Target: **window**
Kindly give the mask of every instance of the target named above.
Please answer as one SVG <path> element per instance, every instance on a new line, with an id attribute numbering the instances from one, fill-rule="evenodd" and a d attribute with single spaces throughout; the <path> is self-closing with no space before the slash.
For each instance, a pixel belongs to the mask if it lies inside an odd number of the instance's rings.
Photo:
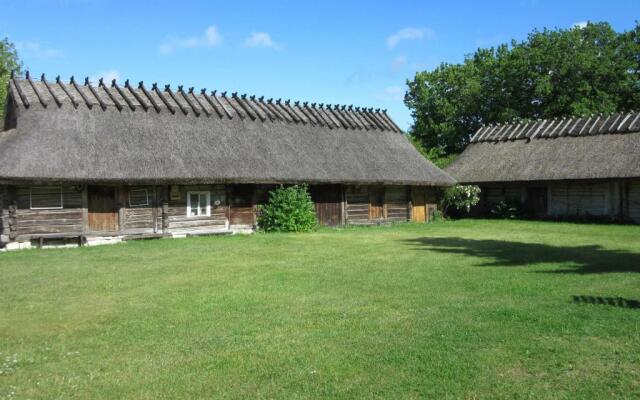
<path id="1" fill-rule="evenodd" d="M 61 186 L 47 186 L 43 187 L 30 187 L 30 209 L 63 209 L 63 194 Z"/>
<path id="2" fill-rule="evenodd" d="M 149 197 L 147 189 L 133 189 L 129 191 L 129 203 L 130 207 L 143 207 L 149 205 Z"/>
<path id="3" fill-rule="evenodd" d="M 210 204 L 210 191 L 205 191 L 191 192 L 191 191 L 187 193 L 187 217 L 206 216 L 210 216 L 211 209 Z"/>

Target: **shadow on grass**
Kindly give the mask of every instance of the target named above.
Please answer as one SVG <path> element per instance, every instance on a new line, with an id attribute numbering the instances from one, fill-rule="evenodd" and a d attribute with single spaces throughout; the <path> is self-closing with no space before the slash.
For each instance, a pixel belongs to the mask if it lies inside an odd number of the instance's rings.
<path id="1" fill-rule="evenodd" d="M 539 271 L 546 273 L 577 273 L 581 274 L 623 272 L 640 272 L 640 253 L 635 253 L 619 250 L 609 250 L 597 245 L 575 246 L 554 246 L 542 244 L 493 240 L 482 240 L 447 237 L 442 238 L 417 238 L 404 241 L 426 251 L 431 251 L 483 258 L 486 259 L 479 266 L 515 267 L 541 263 L 567 264 L 558 269 L 543 271 Z"/>
<path id="2" fill-rule="evenodd" d="M 605 305 L 623 308 L 640 309 L 640 301 L 618 297 L 605 297 L 585 295 L 574 295 L 572 297 L 574 303 L 587 304 L 594 304 Z"/>

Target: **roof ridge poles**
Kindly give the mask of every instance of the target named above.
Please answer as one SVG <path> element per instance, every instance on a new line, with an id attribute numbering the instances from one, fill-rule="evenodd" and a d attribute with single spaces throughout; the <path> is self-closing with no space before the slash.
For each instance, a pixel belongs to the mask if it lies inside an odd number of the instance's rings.
<path id="1" fill-rule="evenodd" d="M 116 80 L 117 79 L 113 79 L 111 83 L 111 86 L 116 89 L 118 93 L 124 100 L 133 112 L 134 110 L 135 112 L 136 107 L 124 93 L 124 91 L 117 85 Z"/>
<path id="2" fill-rule="evenodd" d="M 390 125 L 394 127 L 394 128 L 397 133 L 401 133 L 403 132 L 401 128 L 389 117 L 387 113 L 387 109 L 383 109 L 381 114 Z"/>
<path id="3" fill-rule="evenodd" d="M 71 84 L 74 88 L 80 95 L 83 100 L 89 109 L 92 109 L 93 105 L 89 100 L 87 96 L 82 92 L 75 81 L 74 77 L 72 75 L 70 78 L 70 82 Z"/>
<path id="4" fill-rule="evenodd" d="M 84 85 L 87 86 L 92 94 L 97 100 L 103 111 L 106 110 L 107 106 L 105 102 L 101 99 L 89 81 L 89 77 L 87 77 L 86 76 Z"/>
<path id="5" fill-rule="evenodd" d="M 290 120 L 291 121 L 292 121 L 296 124 L 300 123 L 299 122 L 298 118 L 289 111 L 282 103 L 282 99 L 278 99 L 275 101 L 275 105 L 280 109 L 287 115 L 289 116 Z"/>
<path id="6" fill-rule="evenodd" d="M 289 123 L 293 121 L 287 116 L 273 103 L 273 99 L 271 98 L 265 101 L 261 100 L 266 108 L 267 108 L 280 118 L 280 120 L 286 123 Z"/>
<path id="7" fill-rule="evenodd" d="M 272 109 L 268 108 L 266 104 L 264 102 L 264 96 L 262 96 L 256 99 L 254 95 L 253 97 L 253 101 L 254 99 L 256 105 L 273 121 L 277 121 L 281 120 L 281 117 L 275 113 Z"/>
<path id="8" fill-rule="evenodd" d="M 183 85 L 179 85 L 178 88 L 178 93 L 182 96 L 189 106 L 193 111 L 197 118 L 198 117 L 199 117 L 201 113 L 200 111 L 186 95 L 186 94 L 183 89 Z M 174 101 L 179 104 L 177 100 L 174 95 Z M 186 111 L 184 115 L 187 115 Z"/>
<path id="9" fill-rule="evenodd" d="M 300 101 L 296 101 L 294 104 L 299 110 L 299 111 L 305 115 L 305 116 L 309 121 L 314 126 L 319 124 L 318 121 L 315 116 L 311 113 L 309 111 L 306 107 L 307 102 L 303 102 L 301 106 Z"/>
<path id="10" fill-rule="evenodd" d="M 102 76 L 100 79 L 99 77 L 99 87 L 102 87 L 109 97 L 113 102 L 118 110 L 122 112 L 123 107 L 121 104 L 115 97 L 108 89 L 104 83 Z"/>
<path id="11" fill-rule="evenodd" d="M 246 100 L 249 105 L 259 116 L 264 115 L 264 119 L 260 118 L 265 122 L 267 118 L 271 121 L 275 121 L 275 118 L 270 111 L 266 110 L 262 107 L 260 105 L 258 101 L 257 100 L 255 95 L 251 95 L 250 97 L 249 95 L 249 100 Z"/>
<path id="12" fill-rule="evenodd" d="M 80 104 L 72 97 L 65 84 L 63 84 L 59 75 L 56 78 L 56 83 L 60 86 L 63 91 L 69 98 L 74 108 L 78 109 L 77 108 Z"/>
<path id="13" fill-rule="evenodd" d="M 41 80 L 51 95 L 58 107 L 60 107 L 62 106 L 62 102 L 57 96 L 45 78 L 45 74 L 43 73 L 41 76 Z"/>
<path id="14" fill-rule="evenodd" d="M 213 103 L 210 98 L 214 98 L 213 99 L 218 106 L 222 109 L 224 113 L 230 119 L 234 118 L 233 117 L 233 116 L 224 106 L 216 95 L 216 90 L 214 90 L 209 94 L 211 95 L 205 95 L 206 100 L 216 109 L 216 113 L 218 110 Z M 222 118 L 222 114 L 220 114 L 221 119 Z"/>
<path id="15" fill-rule="evenodd" d="M 210 118 L 211 114 L 202 103 L 194 93 L 194 87 L 190 87 L 188 90 L 188 94 L 191 95 L 196 102 L 203 111 L 208 118 L 209 116 Z M 185 97 L 186 100 L 186 95 L 183 94 Z"/>
<path id="16" fill-rule="evenodd" d="M 140 81 L 139 84 L 138 89 L 142 91 L 145 96 L 150 102 L 157 113 L 160 113 L 161 109 L 161 108 L 153 98 L 151 94 L 144 86 L 143 81 Z M 132 93 L 136 93 L 133 90 Z"/>
<path id="17" fill-rule="evenodd" d="M 354 130 L 358 127 L 355 124 L 340 113 L 339 108 L 340 106 L 336 104 L 332 106 L 328 105 L 329 110 L 331 113 L 345 129 L 354 129 Z"/>
<path id="18" fill-rule="evenodd" d="M 162 93 L 155 82 L 152 85 L 152 91 L 155 92 L 167 108 L 171 113 L 171 114 L 175 114 L 176 110 L 175 109 L 168 101 Z"/>
<path id="19" fill-rule="evenodd" d="M 311 111 L 321 123 L 321 126 L 326 126 L 330 128 L 330 129 L 334 129 L 331 123 L 327 121 L 327 119 L 319 110 L 317 106 L 317 103 L 311 103 L 310 111 L 311 109 Z"/>
<path id="20" fill-rule="evenodd" d="M 30 108 L 30 103 L 18 83 L 14 75 L 13 70 L 12 72 L 11 81 L 16 89 L 18 93 L 18 95 L 26 108 Z"/>
<path id="21" fill-rule="evenodd" d="M 150 108 L 150 106 L 146 104 L 144 100 L 142 98 L 130 84 L 128 79 L 126 80 L 125 81 L 125 86 L 139 103 L 143 108 L 145 112 Z M 148 97 L 143 85 L 143 81 L 139 81 L 139 87 L 138 89 L 143 91 L 143 94 Z M 154 108 L 157 112 L 160 112 L 159 107 L 154 103 L 156 102 L 151 101 L 151 103 Z"/>
<path id="22" fill-rule="evenodd" d="M 169 92 L 168 93 L 171 98 L 178 106 L 183 113 L 184 115 L 188 115 L 188 109 L 181 104 L 177 99 L 175 95 L 171 89 L 169 84 L 165 84 L 165 92 Z"/>
<path id="23" fill-rule="evenodd" d="M 44 108 L 47 108 L 48 104 L 42 97 L 31 78 L 30 75 L 29 71 L 27 70 L 25 75 L 26 79 L 32 88 L 37 98 Z"/>
<path id="24" fill-rule="evenodd" d="M 237 115 L 239 115 L 242 120 L 246 119 L 247 116 L 243 110 L 242 112 L 242 108 L 234 99 L 233 103 L 226 95 L 227 91 L 221 93 L 222 99 L 224 99 L 230 106 L 233 109 Z M 232 94 L 232 98 L 236 96 L 237 96 L 237 92 L 233 93 Z M 237 105 L 234 105 L 234 103 L 237 103 Z M 250 118 L 254 118 L 251 115 Z"/>

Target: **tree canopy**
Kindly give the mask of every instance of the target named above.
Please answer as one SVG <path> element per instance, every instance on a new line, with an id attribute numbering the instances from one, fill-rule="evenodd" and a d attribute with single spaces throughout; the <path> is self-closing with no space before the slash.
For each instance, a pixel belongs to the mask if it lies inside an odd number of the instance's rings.
<path id="1" fill-rule="evenodd" d="M 12 71 L 19 73 L 21 68 L 21 64 L 19 60 L 17 52 L 14 45 L 6 38 L 0 40 L 0 126 L 4 120 L 8 83 L 9 78 Z"/>
<path id="2" fill-rule="evenodd" d="M 482 124 L 506 122 L 519 119 L 551 118 L 565 116 L 584 116 L 596 113 L 608 113 L 638 109 L 640 105 L 640 25 L 629 31 L 618 33 L 607 23 L 589 23 L 583 27 L 539 31 L 535 30 L 525 40 L 477 50 L 474 54 L 466 56 L 464 62 L 459 64 L 444 63 L 431 71 L 418 72 L 413 80 L 408 82 L 408 91 L 405 96 L 405 103 L 412 112 L 414 123 L 409 133 L 428 149 L 437 148 L 446 153 L 454 153 L 462 150 L 471 136 Z"/>

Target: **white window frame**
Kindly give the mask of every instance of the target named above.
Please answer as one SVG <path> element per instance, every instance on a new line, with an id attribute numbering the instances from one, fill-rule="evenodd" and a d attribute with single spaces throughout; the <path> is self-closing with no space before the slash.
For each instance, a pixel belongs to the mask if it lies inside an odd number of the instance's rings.
<path id="1" fill-rule="evenodd" d="M 49 186 L 32 186 L 34 187 L 29 187 L 29 197 L 30 207 L 28 207 L 32 210 L 48 210 L 63 209 L 64 207 L 64 201 L 63 203 L 64 198 L 62 188 L 62 186 L 57 186 L 60 191 L 60 206 L 52 207 L 33 207 L 32 198 L 32 193 L 33 189 L 42 188 L 52 188 Z"/>
<path id="2" fill-rule="evenodd" d="M 138 189 L 131 189 L 129 192 L 129 206 L 132 208 L 149 206 L 149 194 L 148 189 L 144 188 L 140 188 Z M 146 200 L 144 204 L 135 204 L 135 205 L 131 203 L 131 193 L 134 192 L 141 192 L 144 191 L 145 193 Z"/>
<path id="3" fill-rule="evenodd" d="M 191 218 L 202 217 L 207 217 L 211 216 L 211 191 L 187 191 L 187 217 Z M 192 208 L 191 205 L 191 195 L 196 194 L 200 196 L 206 196 L 206 214 L 191 215 Z M 197 207 L 197 212 L 200 213 L 200 206 Z"/>

